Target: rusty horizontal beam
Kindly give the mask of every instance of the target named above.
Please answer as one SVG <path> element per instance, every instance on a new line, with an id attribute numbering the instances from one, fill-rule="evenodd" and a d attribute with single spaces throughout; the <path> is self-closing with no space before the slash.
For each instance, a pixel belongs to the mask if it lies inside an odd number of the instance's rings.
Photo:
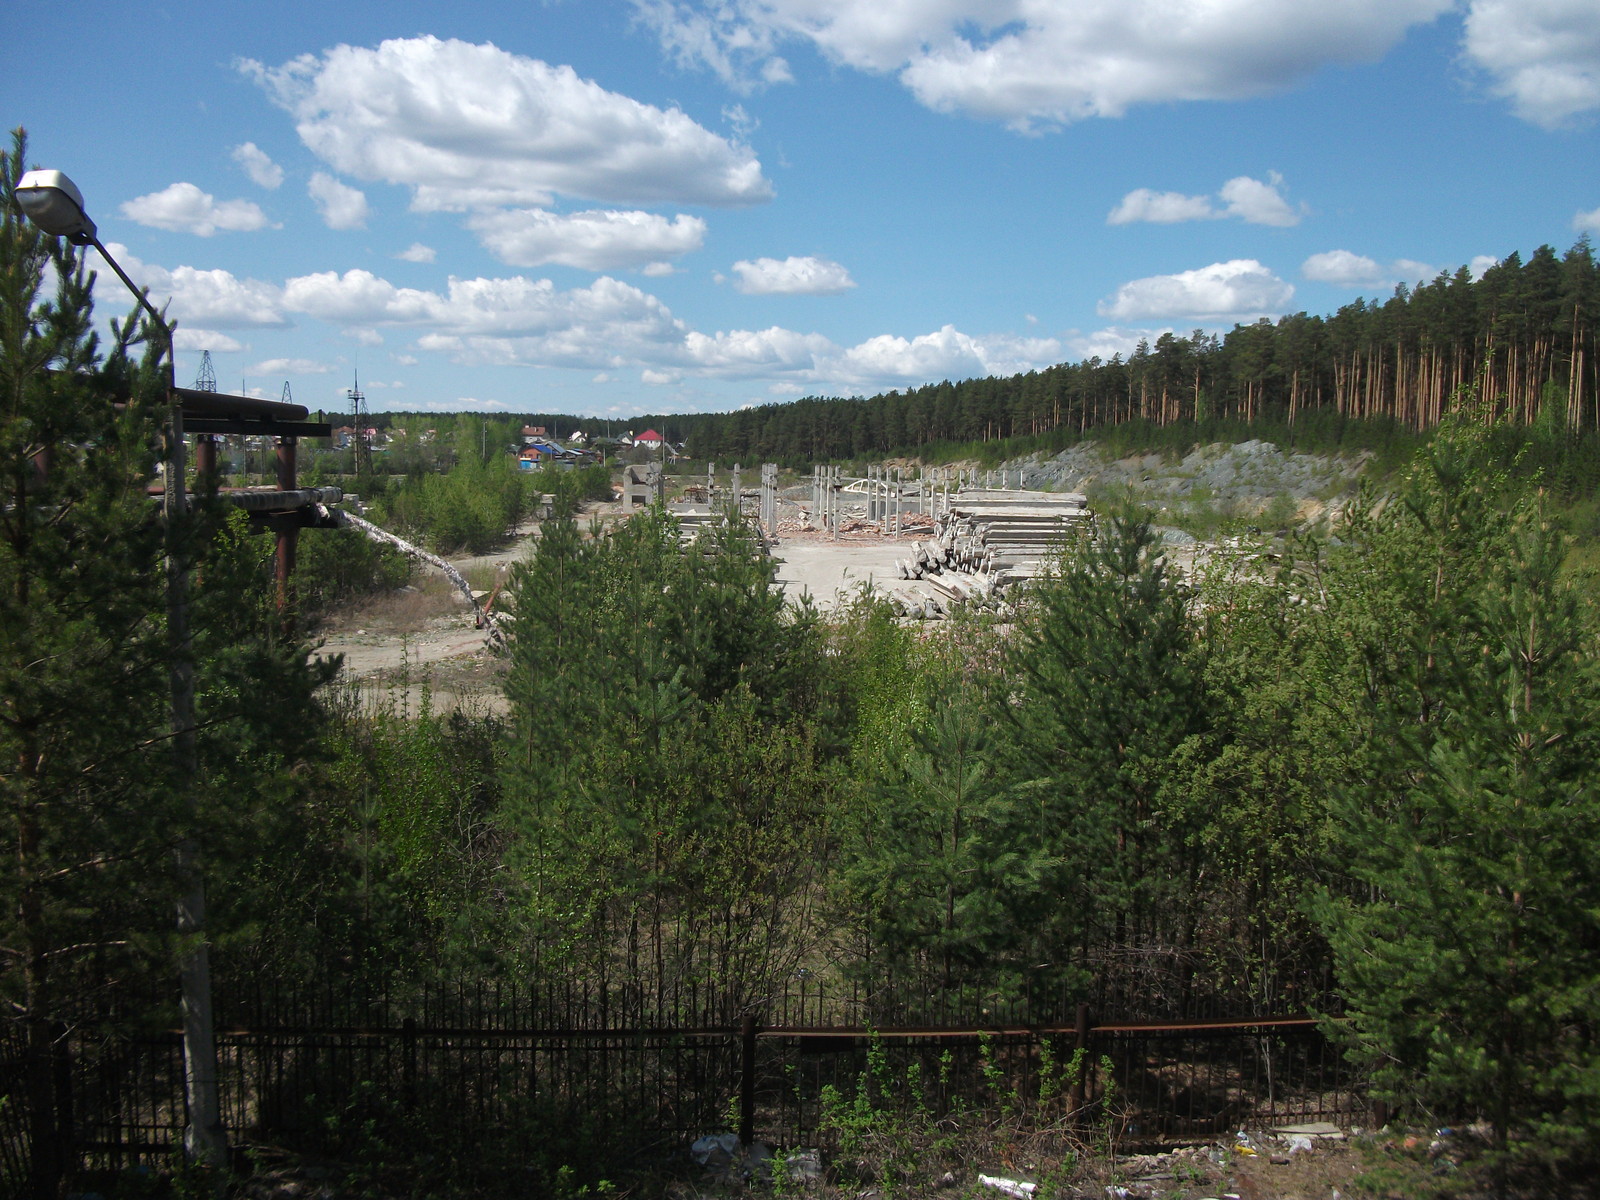
<path id="1" fill-rule="evenodd" d="M 189 388 L 175 387 L 171 391 L 179 399 L 184 417 L 224 419 L 271 420 L 290 422 L 304 421 L 310 414 L 306 406 L 293 403 Z"/>
<path id="2" fill-rule="evenodd" d="M 369 1026 L 286 1026 L 218 1028 L 218 1037 L 317 1037 L 367 1039 L 400 1038 L 515 1040 L 668 1040 L 676 1038 L 729 1038 L 741 1035 L 741 1025 L 690 1027 L 651 1027 L 608 1029 L 493 1028 Z M 1008 1025 L 960 1027 L 911 1026 L 878 1028 L 863 1026 L 756 1026 L 757 1037 L 796 1039 L 974 1039 L 982 1037 L 1071 1036 L 1078 1031 L 1073 1025 L 1018 1026 Z M 1313 1029 L 1320 1023 L 1317 1017 L 1299 1016 L 1180 1022 L 1127 1022 L 1090 1025 L 1089 1034 L 1133 1034 L 1172 1035 L 1218 1033 L 1250 1034 L 1260 1031 Z"/>

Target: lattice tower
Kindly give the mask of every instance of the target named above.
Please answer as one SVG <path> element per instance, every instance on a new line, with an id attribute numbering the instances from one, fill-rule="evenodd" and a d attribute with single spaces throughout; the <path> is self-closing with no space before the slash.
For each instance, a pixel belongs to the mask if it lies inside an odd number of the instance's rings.
<path id="1" fill-rule="evenodd" d="M 353 377 L 354 386 L 346 392 L 351 404 L 351 420 L 353 428 L 352 443 L 355 461 L 355 474 L 359 476 L 371 474 L 371 449 L 367 434 L 367 426 L 370 418 L 366 407 L 364 394 L 360 391 L 358 372 Z"/>

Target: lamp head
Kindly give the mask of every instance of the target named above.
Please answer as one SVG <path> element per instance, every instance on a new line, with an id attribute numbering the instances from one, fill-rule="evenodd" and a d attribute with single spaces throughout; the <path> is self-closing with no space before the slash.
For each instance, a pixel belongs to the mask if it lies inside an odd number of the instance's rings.
<path id="1" fill-rule="evenodd" d="M 48 234 L 65 237 L 75 245 L 89 245 L 94 243 L 97 233 L 96 224 L 86 215 L 82 194 L 68 176 L 56 170 L 29 170 L 21 177 L 14 191 L 15 198 L 24 212 L 40 230 Z"/>

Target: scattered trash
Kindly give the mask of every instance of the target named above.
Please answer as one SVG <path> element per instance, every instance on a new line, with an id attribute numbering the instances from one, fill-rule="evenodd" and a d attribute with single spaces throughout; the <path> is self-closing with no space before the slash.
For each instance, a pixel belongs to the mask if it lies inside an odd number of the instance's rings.
<path id="1" fill-rule="evenodd" d="M 790 1181 L 800 1183 L 807 1183 L 822 1178 L 822 1164 L 820 1150 L 815 1148 L 803 1148 L 788 1153 L 783 1161 Z"/>
<path id="2" fill-rule="evenodd" d="M 1314 1148 L 1313 1140 L 1309 1135 L 1301 1134 L 1293 1134 L 1288 1137 L 1289 1145 L 1288 1149 L 1291 1155 L 1297 1153 L 1312 1152 Z"/>
<path id="3" fill-rule="evenodd" d="M 739 1136 L 733 1132 L 714 1135 L 705 1135 L 695 1141 L 690 1148 L 691 1158 L 699 1165 L 714 1171 L 725 1169 L 732 1161 L 739 1148 Z"/>
<path id="4" fill-rule="evenodd" d="M 1037 1187 L 1035 1183 L 979 1174 L 978 1181 L 981 1186 L 993 1188 L 1020 1200 L 1027 1200 L 1033 1196 Z"/>
<path id="5" fill-rule="evenodd" d="M 1312 1122 L 1308 1123 L 1274 1127 L 1273 1132 L 1281 1136 L 1302 1135 L 1311 1138 L 1341 1140 L 1346 1137 L 1346 1133 L 1337 1126 L 1327 1122 Z M 1359 1128 L 1350 1130 L 1351 1134 L 1359 1136 L 1360 1132 Z"/>

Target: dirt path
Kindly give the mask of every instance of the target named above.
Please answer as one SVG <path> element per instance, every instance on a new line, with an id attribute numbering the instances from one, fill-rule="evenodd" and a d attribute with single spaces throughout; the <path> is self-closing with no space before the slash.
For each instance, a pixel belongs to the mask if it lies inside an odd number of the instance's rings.
<path id="1" fill-rule="evenodd" d="M 436 711 L 447 712 L 462 708 L 496 712 L 507 711 L 500 681 L 505 659 L 489 651 L 485 632 L 474 628 L 474 618 L 462 598 L 434 568 L 423 567 L 412 585 L 332 620 L 323 632 L 322 657 L 343 656 L 342 682 L 359 690 L 368 702 L 416 711 L 425 697 Z M 446 556 L 477 591 L 488 592 L 504 580 L 511 565 L 529 553 L 539 534 L 538 522 L 529 520 L 517 528 L 507 546 L 487 555 Z M 586 506 L 581 520 L 614 520 L 621 510 L 615 503 Z"/>
<path id="2" fill-rule="evenodd" d="M 474 628 L 474 618 L 459 593 L 448 587 L 438 571 L 424 567 L 415 584 L 334 620 L 325 631 L 319 657 L 343 656 L 341 681 L 359 691 L 366 702 L 416 712 L 425 702 L 440 713 L 464 709 L 501 712 L 507 710 L 499 682 L 504 660 L 489 651 L 485 631 Z M 502 550 L 480 556 L 451 556 L 449 560 L 477 590 L 490 591 L 537 538 L 537 523 L 528 522 L 518 528 L 512 541 Z"/>

